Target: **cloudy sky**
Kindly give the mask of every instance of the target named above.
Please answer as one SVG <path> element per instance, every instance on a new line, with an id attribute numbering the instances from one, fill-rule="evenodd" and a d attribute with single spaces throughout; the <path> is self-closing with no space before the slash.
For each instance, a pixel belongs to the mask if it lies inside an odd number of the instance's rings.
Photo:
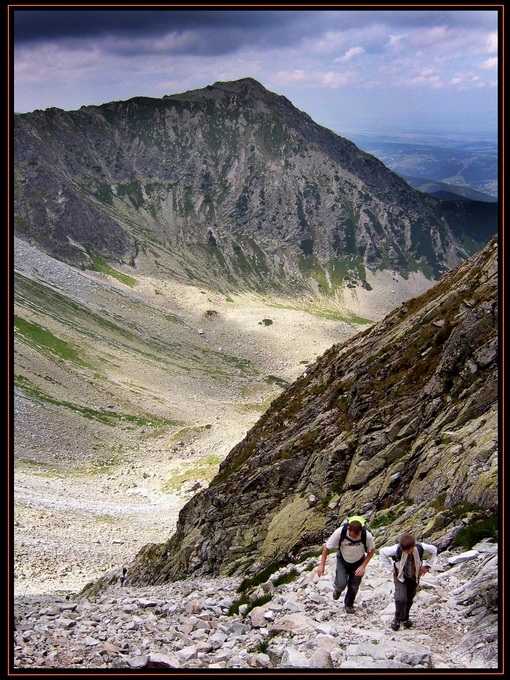
<path id="1" fill-rule="evenodd" d="M 498 98 L 498 5 L 491 9 L 408 9 L 308 9 L 268 10 L 244 8 L 179 10 L 160 4 L 157 9 L 86 9 L 92 5 L 56 9 L 37 4 L 25 7 L 11 4 L 9 33 L 12 46 L 13 109 L 19 113 L 55 106 L 66 110 L 139 96 L 159 97 L 198 88 L 221 81 L 252 77 L 274 93 L 285 95 L 296 106 L 310 115 L 315 121 L 341 134 L 351 132 L 417 133 L 491 135 L 497 132 Z"/>

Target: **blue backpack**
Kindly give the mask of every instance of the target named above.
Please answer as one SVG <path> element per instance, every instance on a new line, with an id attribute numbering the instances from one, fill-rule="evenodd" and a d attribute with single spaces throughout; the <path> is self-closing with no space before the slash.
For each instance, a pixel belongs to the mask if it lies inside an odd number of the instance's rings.
<path id="1" fill-rule="evenodd" d="M 398 545 L 396 554 L 393 558 L 394 562 L 400 561 L 403 552 L 401 547 L 399 543 L 398 542 L 397 547 Z M 424 550 L 422 544 L 418 542 L 416 542 L 416 548 L 417 548 L 420 559 L 421 561 L 423 558 L 423 554 Z"/>

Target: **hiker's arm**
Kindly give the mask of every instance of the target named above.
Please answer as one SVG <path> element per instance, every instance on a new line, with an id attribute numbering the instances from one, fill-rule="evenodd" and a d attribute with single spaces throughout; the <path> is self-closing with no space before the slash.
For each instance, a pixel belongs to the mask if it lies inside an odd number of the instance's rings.
<path id="1" fill-rule="evenodd" d="M 379 554 L 380 561 L 382 566 L 387 570 L 393 572 L 394 570 L 394 563 L 391 557 L 396 554 L 397 549 L 397 545 L 393 546 L 390 546 L 380 549 Z"/>
<path id="2" fill-rule="evenodd" d="M 371 559 L 375 553 L 375 549 L 368 552 L 362 564 L 356 569 L 355 574 L 357 576 L 361 576 L 364 574 L 366 567 Z"/>
<path id="3" fill-rule="evenodd" d="M 325 546 L 323 548 L 321 557 L 321 561 L 317 569 L 317 572 L 318 576 L 322 576 L 322 575 L 325 571 L 326 564 L 326 560 L 329 553 L 329 549 Z"/>
<path id="4" fill-rule="evenodd" d="M 436 560 L 437 552 L 437 547 L 431 544 L 422 543 L 422 546 L 425 553 L 429 554 L 429 558 L 423 561 L 422 564 L 423 573 L 429 571 L 434 565 Z"/>

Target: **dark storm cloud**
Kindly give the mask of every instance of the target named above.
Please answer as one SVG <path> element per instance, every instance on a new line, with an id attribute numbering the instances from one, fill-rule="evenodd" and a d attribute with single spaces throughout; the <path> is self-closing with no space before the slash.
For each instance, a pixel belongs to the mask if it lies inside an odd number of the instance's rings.
<path id="1" fill-rule="evenodd" d="M 83 38 L 98 35 L 134 35 L 142 32 L 147 35 L 161 35 L 168 31 L 181 31 L 212 26 L 226 27 L 230 25 L 238 26 L 259 25 L 282 20 L 281 12 L 271 13 L 271 20 L 263 13 L 256 12 L 216 11 L 183 11 L 163 9 L 157 11 L 149 10 L 125 10 L 119 9 L 85 10 L 72 9 L 66 10 L 53 9 L 41 10 L 23 10 L 14 11 L 14 36 L 16 41 L 21 43 L 67 37 Z"/>
<path id="2" fill-rule="evenodd" d="M 182 52 L 189 50 L 196 53 L 197 48 L 203 53 L 227 52 L 243 45 L 254 43 L 258 45 L 271 44 L 286 45 L 308 35 L 315 24 L 317 32 L 322 30 L 321 22 L 306 12 L 294 11 L 243 11 L 205 10 L 183 11 L 170 9 L 150 10 L 52 10 L 23 10 L 13 12 L 14 41 L 17 47 L 30 43 L 67 39 L 84 40 L 95 38 L 138 39 L 157 39 L 169 34 L 192 36 L 187 43 L 181 43 L 168 50 Z"/>
<path id="3" fill-rule="evenodd" d="M 288 10 L 220 10 L 212 9 L 178 10 L 167 8 L 152 10 L 101 9 L 83 10 L 74 8 L 35 10 L 24 8 L 13 11 L 14 42 L 17 47 L 32 43 L 62 40 L 79 41 L 102 39 L 104 48 L 112 53 L 127 54 L 161 53 L 215 55 L 233 52 L 242 47 L 255 47 L 275 48 L 299 44 L 305 37 L 309 40 L 322 35 L 328 31 L 349 31 L 369 25 L 385 25 L 389 27 L 416 27 L 484 24 L 484 14 L 476 11 L 429 11 L 348 10 L 312 9 Z M 173 36 L 174 40 L 162 41 L 167 36 Z"/>

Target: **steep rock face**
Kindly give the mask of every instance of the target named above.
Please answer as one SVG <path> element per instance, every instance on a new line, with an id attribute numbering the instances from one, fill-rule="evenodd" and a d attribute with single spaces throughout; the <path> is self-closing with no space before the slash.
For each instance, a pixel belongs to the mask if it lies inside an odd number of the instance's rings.
<path id="1" fill-rule="evenodd" d="M 20 235 L 33 240 L 51 254 L 69 262 L 90 266 L 94 253 L 134 265 L 139 251 L 163 258 L 174 275 L 220 287 L 331 293 L 356 284 L 367 287 L 366 270 L 388 269 L 406 275 L 417 270 L 434 280 L 483 246 L 497 230 L 497 205 L 434 200 L 416 191 L 374 157 L 359 150 L 353 143 L 318 125 L 285 98 L 269 92 L 253 79 L 242 79 L 160 99 L 138 98 L 67 112 L 53 108 L 14 117 L 15 183 L 15 228 Z"/>
<path id="2" fill-rule="evenodd" d="M 425 294 L 401 305 L 381 322 L 340 345 L 333 346 L 291 386 L 281 394 L 240 443 L 229 453 L 209 487 L 190 500 L 180 513 L 177 530 L 167 543 L 145 546 L 130 565 L 127 578 L 129 583 L 158 583 L 196 573 L 245 573 L 283 562 L 307 548 L 319 546 L 344 515 L 359 511 L 369 517 L 379 545 L 407 529 L 443 548 L 451 544 L 459 530 L 477 519 L 495 516 L 498 506 L 498 241 L 494 238 L 485 249 L 454 269 Z"/>

